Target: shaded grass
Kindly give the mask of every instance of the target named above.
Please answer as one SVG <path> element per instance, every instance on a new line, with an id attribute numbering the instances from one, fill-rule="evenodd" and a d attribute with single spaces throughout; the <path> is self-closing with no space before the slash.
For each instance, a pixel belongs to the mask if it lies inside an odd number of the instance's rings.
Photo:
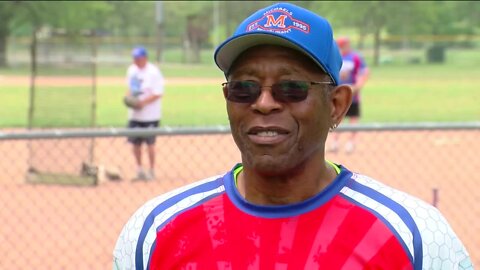
<path id="1" fill-rule="evenodd" d="M 475 86 L 480 83 L 480 79 L 477 75 L 480 71 L 478 67 L 467 69 L 463 68 L 461 73 L 455 70 L 456 66 L 438 65 L 426 65 L 401 68 L 401 73 L 398 67 L 385 67 L 374 69 L 371 79 L 363 92 L 363 122 L 410 122 L 433 121 L 480 121 L 480 107 L 477 102 L 480 98 L 480 93 Z"/>
<path id="2" fill-rule="evenodd" d="M 218 86 L 206 85 L 199 85 L 197 86 L 167 86 L 165 90 L 165 95 L 162 102 L 163 110 L 162 125 L 175 126 L 199 126 L 225 124 L 228 123 L 222 91 Z M 127 109 L 123 106 L 121 102 L 124 92 L 124 87 L 101 88 L 98 97 L 98 125 L 103 126 L 126 126 Z"/>
<path id="3" fill-rule="evenodd" d="M 7 87 L 5 86 L 0 86 L 0 99 L 2 102 L 2 106 L 0 106 L 0 127 L 25 127 L 27 124 L 28 111 L 29 97 L 28 89 L 24 87 L 12 86 Z"/>
<path id="4" fill-rule="evenodd" d="M 372 67 L 371 79 L 363 90 L 362 122 L 417 122 L 430 121 L 451 122 L 480 120 L 480 107 L 478 103 L 480 92 L 477 87 L 480 83 L 480 66 L 463 62 L 446 65 L 386 65 L 379 67 Z M 211 84 L 183 85 L 167 85 L 163 102 L 163 115 L 162 124 L 170 126 L 188 126 L 227 125 L 228 121 L 225 109 L 225 104 L 220 86 Z M 44 126 L 78 126 L 80 122 L 74 121 L 88 105 L 84 96 L 73 96 L 72 87 L 55 88 L 51 86 L 48 91 L 54 95 L 49 98 L 45 95 L 46 101 L 51 100 L 53 104 L 60 105 L 55 108 L 42 108 Z M 97 85 L 97 125 L 122 127 L 126 124 L 127 111 L 121 102 L 125 89 L 123 85 L 113 86 Z M 28 87 L 13 87 L 0 85 L 0 98 L 4 102 L 0 109 L 0 127 L 25 127 L 27 123 L 28 109 Z M 162 70 L 167 74 L 183 75 L 187 77 L 221 77 L 217 69 L 211 66 L 189 65 L 175 65 L 171 70 L 165 66 Z M 66 115 L 61 122 L 50 115 Z M 67 111 L 76 107 L 80 109 Z M 60 93 L 70 93 L 65 95 Z"/>

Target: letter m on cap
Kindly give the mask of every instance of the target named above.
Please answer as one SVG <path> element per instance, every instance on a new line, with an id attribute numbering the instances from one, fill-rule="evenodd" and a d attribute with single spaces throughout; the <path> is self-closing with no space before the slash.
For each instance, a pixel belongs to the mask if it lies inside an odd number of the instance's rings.
<path id="1" fill-rule="evenodd" d="M 267 27 L 276 26 L 280 28 L 285 28 L 285 19 L 288 17 L 285 15 L 280 15 L 276 20 L 272 14 L 268 14 L 270 15 L 267 15 L 267 21 L 265 25 L 263 26 Z"/>

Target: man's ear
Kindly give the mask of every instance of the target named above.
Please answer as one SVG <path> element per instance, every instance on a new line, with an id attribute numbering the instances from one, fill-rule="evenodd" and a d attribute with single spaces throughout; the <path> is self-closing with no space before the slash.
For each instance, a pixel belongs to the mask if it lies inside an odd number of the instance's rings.
<path id="1" fill-rule="evenodd" d="M 344 84 L 338 86 L 332 90 L 330 98 L 331 106 L 331 115 L 332 125 L 338 126 L 345 116 L 351 104 L 352 100 L 352 88 L 348 85 Z"/>

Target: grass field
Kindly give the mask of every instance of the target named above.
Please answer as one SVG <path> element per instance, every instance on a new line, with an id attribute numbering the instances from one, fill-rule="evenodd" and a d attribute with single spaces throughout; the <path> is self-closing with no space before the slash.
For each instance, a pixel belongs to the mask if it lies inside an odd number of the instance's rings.
<path id="1" fill-rule="evenodd" d="M 474 51 L 469 54 L 462 53 L 448 58 L 448 64 L 439 65 L 427 64 L 407 65 L 394 63 L 372 68 L 371 79 L 363 90 L 362 123 L 378 122 L 415 122 L 432 121 L 451 122 L 480 120 L 480 91 L 476 88 L 480 83 L 480 68 L 471 58 L 480 58 Z M 213 63 L 200 65 L 162 64 L 161 68 L 166 78 L 185 78 L 185 84 L 178 82 L 174 85 L 167 85 L 163 105 L 163 125 L 176 126 L 226 125 L 228 121 L 225 111 L 225 106 L 219 83 L 223 81 L 222 75 Z M 84 107 L 89 105 L 88 88 L 84 94 L 79 94 L 80 89 L 66 85 L 61 87 L 47 87 L 40 96 L 44 101 L 40 103 L 43 107 L 39 109 L 42 113 L 35 122 L 41 126 L 81 126 L 89 123 L 88 111 Z M 23 127 L 27 125 L 29 91 L 28 86 L 14 86 L 2 85 L 0 79 L 0 97 L 4 104 L 0 108 L 0 127 Z M 96 122 L 98 126 L 125 126 L 126 110 L 121 101 L 125 89 L 123 85 L 103 85 L 99 83 L 97 87 L 97 105 Z M 123 66 L 99 66 L 98 71 L 99 76 L 109 76 L 122 77 L 125 71 Z M 0 78 L 12 75 L 21 75 L 28 76 L 28 70 L 25 66 L 12 69 L 0 69 Z M 211 78 L 218 79 L 218 83 L 192 83 L 193 78 Z M 45 69 L 41 75 L 56 75 L 60 72 L 69 75 L 68 71 L 49 70 Z"/>

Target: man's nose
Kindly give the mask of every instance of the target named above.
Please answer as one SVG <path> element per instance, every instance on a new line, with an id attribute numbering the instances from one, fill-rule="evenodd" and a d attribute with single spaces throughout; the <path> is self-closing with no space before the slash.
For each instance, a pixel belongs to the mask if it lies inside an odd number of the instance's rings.
<path id="1" fill-rule="evenodd" d="M 263 114 L 267 114 L 281 109 L 283 105 L 282 103 L 276 100 L 275 99 L 273 95 L 272 88 L 271 86 L 262 86 L 261 89 L 260 95 L 257 99 L 252 105 L 252 108 L 257 111 Z"/>

